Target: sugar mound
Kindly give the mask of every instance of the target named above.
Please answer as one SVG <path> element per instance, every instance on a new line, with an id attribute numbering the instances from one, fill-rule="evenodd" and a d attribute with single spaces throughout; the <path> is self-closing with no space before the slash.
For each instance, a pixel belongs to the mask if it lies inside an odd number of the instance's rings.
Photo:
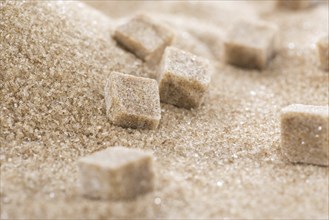
<path id="1" fill-rule="evenodd" d="M 281 108 L 291 103 L 327 105 L 329 93 L 328 73 L 319 69 L 315 47 L 318 37 L 328 33 L 328 12 L 326 4 L 298 13 L 270 10 L 261 15 L 263 19 L 276 23 L 281 29 L 282 42 L 278 55 L 262 73 L 250 70 L 244 70 L 217 63 L 205 102 L 198 110 L 186 110 L 162 103 L 161 121 L 157 131 L 126 129 L 111 125 L 106 117 L 103 91 L 106 75 L 113 70 L 135 75 L 154 77 L 154 70 L 146 68 L 139 59 L 117 46 L 110 36 L 117 22 L 77 1 L 0 1 L 0 171 L 1 175 L 0 194 L 1 218 L 43 219 L 68 218 L 151 218 L 258 218 L 262 219 L 279 218 L 328 218 L 328 180 L 329 170 L 314 166 L 291 165 L 280 158 L 280 132 L 278 119 Z M 156 159 L 157 182 L 155 191 L 131 202 L 99 202 L 82 199 L 77 189 L 77 159 L 108 147 L 118 145 L 153 151 Z M 190 48 L 195 52 L 217 54 L 220 50 L 221 34 L 237 14 L 248 17 L 257 15 L 257 7 L 272 1 L 211 1 L 161 2 L 162 7 L 149 1 L 88 1 L 88 5 L 94 3 L 108 13 L 117 12 L 116 17 L 122 17 L 122 11 L 129 15 L 134 7 L 144 10 L 157 8 L 167 13 L 167 22 L 176 28 L 189 34 L 177 40 L 175 46 L 186 50 Z M 201 47 L 191 48 L 192 42 L 199 43 Z M 247 15 L 241 12 L 246 11 L 245 5 L 249 5 Z M 199 23 L 190 20 L 194 16 Z"/>
<path id="2" fill-rule="evenodd" d="M 111 20 L 81 3 L 77 4 L 65 2 L 59 3 L 36 2 L 30 3 L 8 2 L 3 4 L 2 13 L 6 19 L 1 19 L 1 37 L 2 41 L 1 58 L 2 102 L 1 115 L 3 138 L 7 140 L 19 140 L 34 141 L 43 136 L 46 140 L 51 133 L 61 134 L 74 133 L 87 133 L 85 125 L 96 126 L 101 121 L 106 121 L 104 112 L 103 93 L 104 80 L 110 71 L 116 70 L 131 74 L 140 75 L 144 74 L 142 62 L 129 53 L 119 48 L 111 38 Z"/>

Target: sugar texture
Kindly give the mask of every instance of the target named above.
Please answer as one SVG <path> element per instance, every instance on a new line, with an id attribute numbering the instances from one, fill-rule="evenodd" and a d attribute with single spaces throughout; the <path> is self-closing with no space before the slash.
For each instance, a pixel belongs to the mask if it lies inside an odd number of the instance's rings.
<path id="1" fill-rule="evenodd" d="M 156 80 L 140 77 L 133 76 L 117 72 L 112 72 L 105 85 L 105 99 L 107 115 L 113 124 L 124 127 L 148 129 L 157 129 L 161 117 L 161 111 L 159 93 L 158 85 Z"/>
<path id="2" fill-rule="evenodd" d="M 211 77 L 211 71 L 210 62 L 206 59 L 197 56 L 185 51 L 172 47 L 168 47 L 166 50 L 161 63 L 159 75 L 159 80 L 160 100 L 166 103 L 185 108 L 195 108 L 201 105 L 207 92 Z"/>

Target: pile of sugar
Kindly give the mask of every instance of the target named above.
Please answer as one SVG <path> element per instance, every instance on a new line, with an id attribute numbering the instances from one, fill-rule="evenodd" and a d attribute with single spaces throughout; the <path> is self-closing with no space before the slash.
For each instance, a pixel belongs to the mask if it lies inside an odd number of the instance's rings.
<path id="1" fill-rule="evenodd" d="M 248 16 L 258 16 L 280 25 L 282 42 L 278 55 L 264 72 L 244 70 L 218 63 L 204 105 L 198 110 L 186 110 L 162 103 L 162 120 L 157 130 L 141 130 L 125 129 L 111 125 L 106 118 L 103 92 L 104 80 L 110 71 L 122 71 L 141 76 L 152 76 L 153 72 L 145 67 L 140 60 L 116 46 L 110 35 L 115 21 L 78 2 L 49 2 L 1 2 L 0 12 L 3 18 L 0 22 L 1 51 L 0 56 L 0 121 L 1 125 L 0 144 L 1 188 L 0 186 L 1 218 L 99 218 L 103 217 L 178 218 L 328 218 L 329 170 L 323 167 L 290 164 L 281 158 L 279 148 L 279 113 L 281 108 L 292 103 L 323 105 L 328 103 L 328 73 L 318 69 L 315 43 L 318 37 L 328 33 L 328 18 L 327 5 L 321 5 L 313 9 L 298 12 L 278 11 L 256 2 L 242 3 L 248 6 Z M 129 202 L 92 201 L 82 198 L 77 189 L 77 158 L 114 145 L 120 145 L 153 151 L 157 160 L 157 187 L 153 192 Z M 159 17 L 163 17 L 163 13 L 188 21 L 190 16 L 200 15 L 200 23 L 205 22 L 219 26 L 225 31 L 225 18 L 235 16 L 240 9 L 232 10 L 218 3 L 170 2 Z M 134 5 L 141 9 L 146 2 L 116 3 L 117 18 L 126 5 Z M 192 28 L 187 21 L 185 30 L 197 42 L 201 42 L 195 32 L 198 25 Z M 104 2 L 103 10 L 110 10 L 110 2 Z M 159 7 L 148 2 L 148 9 Z"/>

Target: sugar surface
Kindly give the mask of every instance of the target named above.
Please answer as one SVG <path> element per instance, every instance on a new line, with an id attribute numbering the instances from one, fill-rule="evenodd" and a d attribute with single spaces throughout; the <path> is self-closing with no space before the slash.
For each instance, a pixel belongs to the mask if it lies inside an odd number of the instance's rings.
<path id="1" fill-rule="evenodd" d="M 159 119 L 161 118 L 160 111 L 160 104 L 158 92 L 158 86 L 156 81 L 152 79 L 145 78 L 132 76 L 125 74 L 113 72 L 111 78 L 109 78 L 110 83 L 112 83 L 113 89 L 114 94 L 109 94 L 114 99 L 116 100 L 119 110 L 125 113 L 132 114 L 154 118 Z"/>
<path id="2" fill-rule="evenodd" d="M 143 46 L 148 51 L 153 52 L 161 45 L 165 42 L 172 38 L 171 34 L 166 28 L 159 25 L 150 17 L 143 14 L 141 14 L 129 20 L 126 24 L 118 26 L 117 30 L 122 33 L 126 36 L 132 38 L 132 40 L 137 42 Z"/>
<path id="3" fill-rule="evenodd" d="M 77 2 L 50 2 L 33 3 L 38 7 L 25 3 L 1 3 L 0 13 L 7 19 L 0 19 L 1 56 L 0 63 L 0 78 L 2 82 L 0 89 L 1 106 L 0 113 L 1 128 L 0 139 L 1 189 L 0 193 L 1 207 L 1 218 L 103 218 L 107 217 L 192 218 L 328 218 L 328 170 L 322 167 L 290 164 L 281 158 L 279 147 L 279 116 L 281 108 L 292 103 L 326 105 L 328 101 L 328 74 L 318 68 L 314 44 L 321 35 L 328 34 L 328 19 L 327 4 L 306 11 L 292 12 L 273 10 L 264 11 L 253 6 L 260 2 L 240 3 L 248 6 L 229 10 L 224 3 L 206 3 L 172 2 L 161 9 L 162 13 L 175 12 L 189 16 L 199 14 L 201 21 L 212 22 L 226 29 L 226 22 L 243 10 L 250 16 L 258 16 L 280 25 L 282 42 L 278 55 L 262 73 L 243 70 L 218 63 L 205 103 L 199 110 L 185 110 L 162 104 L 162 121 L 157 131 L 125 129 L 111 125 L 106 118 L 103 94 L 103 84 L 107 73 L 114 70 L 139 75 L 152 73 L 134 56 L 120 49 L 109 37 L 113 21 Z M 152 150 L 157 158 L 157 186 L 154 192 L 130 202 L 105 202 L 82 199 L 77 189 L 77 159 L 91 153 L 115 145 Z M 117 4 L 118 7 L 103 7 L 104 11 L 116 11 L 116 16 L 137 8 L 160 8 L 149 3 L 129 1 L 122 4 L 109 1 L 103 4 Z"/>
<path id="4" fill-rule="evenodd" d="M 288 112 L 301 113 L 313 115 L 315 115 L 313 114 L 327 116 L 329 115 L 329 111 L 328 106 L 319 106 L 307 105 L 296 104 L 285 107 L 281 110 L 284 112 Z"/>
<path id="5" fill-rule="evenodd" d="M 165 70 L 169 72 L 192 81 L 199 81 L 197 82 L 206 86 L 209 84 L 210 80 L 211 74 L 206 71 L 210 71 L 210 65 L 209 61 L 203 58 L 190 53 L 183 50 L 180 50 L 174 47 L 167 47 L 165 52 L 164 57 L 166 57 L 165 62 L 165 67 L 164 65 Z"/>
<path id="6" fill-rule="evenodd" d="M 130 149 L 123 147 L 113 147 L 105 149 L 104 151 L 99 151 L 87 156 L 80 159 L 80 161 L 89 164 L 93 164 L 98 165 L 102 167 L 113 169 L 115 169 L 119 168 L 124 165 L 137 161 L 146 157 L 150 157 L 150 154 L 141 151 L 136 149 Z"/>
<path id="7" fill-rule="evenodd" d="M 257 21 L 249 21 L 241 20 L 232 27 L 232 30 L 229 31 L 228 40 L 227 38 L 228 41 L 233 43 L 240 44 L 257 48 L 262 48 L 260 49 L 266 48 L 270 46 L 269 44 L 272 43 L 274 37 L 277 31 L 277 27 L 276 27 L 270 23 L 263 22 Z"/>

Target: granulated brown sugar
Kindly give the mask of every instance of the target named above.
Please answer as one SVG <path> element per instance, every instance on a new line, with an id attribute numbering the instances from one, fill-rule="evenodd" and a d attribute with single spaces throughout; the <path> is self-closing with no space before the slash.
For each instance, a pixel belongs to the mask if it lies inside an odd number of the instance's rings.
<path id="1" fill-rule="evenodd" d="M 328 13 L 326 3 L 306 10 L 294 11 L 281 10 L 267 5 L 271 1 L 161 2 L 161 8 L 157 3 L 136 1 L 122 2 L 107 1 L 87 3 L 102 5 L 101 9 L 116 16 L 109 18 L 76 1 L 68 2 L 1 2 L 0 37 L 1 41 L 0 64 L 0 107 L 1 218 L 50 218 L 143 218 L 295 218 L 328 218 L 328 181 L 329 172 L 327 168 L 309 165 L 292 164 L 282 158 L 280 150 L 280 128 L 279 117 L 281 108 L 293 103 L 328 105 L 328 73 L 319 68 L 316 50 L 316 43 L 320 36 L 328 35 Z M 140 130 L 126 129 L 111 125 L 106 117 L 103 91 L 105 78 L 112 71 L 120 71 L 140 76 L 147 76 L 155 73 L 133 55 L 119 48 L 110 37 L 116 23 L 115 18 L 131 14 L 135 8 L 149 10 L 173 18 L 180 16 L 188 25 L 190 16 L 199 21 L 201 32 L 204 23 L 215 26 L 225 33 L 227 27 L 235 18 L 243 16 L 260 18 L 277 24 L 280 28 L 281 44 L 277 55 L 262 72 L 237 68 L 217 62 L 208 94 L 203 105 L 197 110 L 186 110 L 162 103 L 162 120 L 157 130 Z M 156 158 L 156 183 L 154 191 L 129 202 L 106 202 L 85 199 L 78 191 L 77 159 L 108 147 L 119 145 L 153 151 Z M 182 31 L 188 28 L 181 22 Z M 190 30 L 191 35 L 201 39 Z M 218 57 L 213 57 L 213 61 L 219 61 Z"/>

